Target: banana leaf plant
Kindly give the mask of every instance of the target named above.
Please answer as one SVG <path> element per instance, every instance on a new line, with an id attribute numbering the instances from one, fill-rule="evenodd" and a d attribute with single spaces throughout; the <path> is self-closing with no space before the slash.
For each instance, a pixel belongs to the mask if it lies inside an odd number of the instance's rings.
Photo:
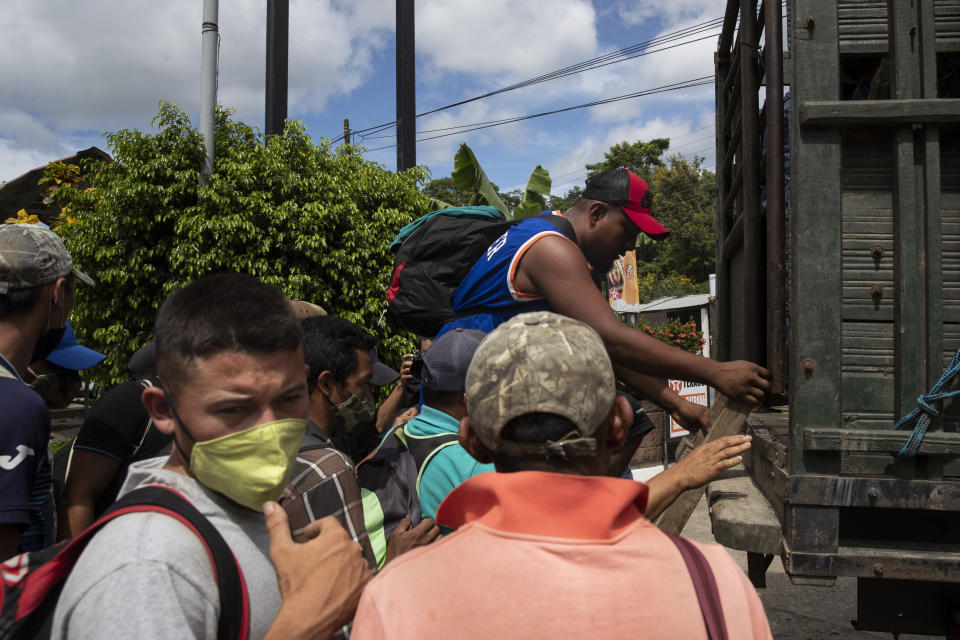
<path id="1" fill-rule="evenodd" d="M 488 205 L 497 208 L 508 218 L 523 218 L 536 215 L 548 208 L 546 198 L 549 195 L 552 182 L 548 171 L 539 165 L 532 172 L 524 191 L 524 198 L 511 214 L 509 207 L 505 204 L 488 178 L 472 150 L 465 144 L 461 144 L 454 160 L 454 169 L 451 175 L 458 189 L 472 193 L 469 205 Z M 451 205 L 434 199 L 430 202 L 437 208 L 447 208 Z"/>

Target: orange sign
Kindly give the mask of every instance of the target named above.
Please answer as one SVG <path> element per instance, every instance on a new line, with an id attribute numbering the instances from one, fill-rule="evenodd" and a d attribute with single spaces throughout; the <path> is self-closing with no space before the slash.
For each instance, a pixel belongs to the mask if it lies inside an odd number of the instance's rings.
<path id="1" fill-rule="evenodd" d="M 623 284 L 622 297 L 626 305 L 635 305 L 639 303 L 638 285 L 637 278 L 637 267 L 635 251 L 629 251 L 623 257 Z"/>

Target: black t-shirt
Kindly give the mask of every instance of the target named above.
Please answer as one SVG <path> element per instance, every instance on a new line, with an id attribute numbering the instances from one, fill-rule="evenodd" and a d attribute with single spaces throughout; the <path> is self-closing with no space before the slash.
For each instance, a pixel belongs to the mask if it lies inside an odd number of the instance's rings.
<path id="1" fill-rule="evenodd" d="M 127 467 L 134 462 L 166 454 L 170 451 L 171 437 L 162 433 L 153 426 L 148 413 L 141 402 L 141 394 L 147 386 L 159 384 L 154 378 L 125 382 L 110 389 L 91 408 L 73 444 L 74 450 L 88 450 L 112 458 L 121 463 L 121 469 L 106 491 L 96 503 L 97 516 L 113 502 L 125 478 Z"/>

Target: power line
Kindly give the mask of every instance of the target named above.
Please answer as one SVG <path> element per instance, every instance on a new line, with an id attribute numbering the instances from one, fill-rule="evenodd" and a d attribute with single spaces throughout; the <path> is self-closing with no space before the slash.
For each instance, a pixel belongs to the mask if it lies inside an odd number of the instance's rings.
<path id="1" fill-rule="evenodd" d="M 417 114 L 417 118 L 525 87 L 600 68 L 639 57 L 708 39 L 718 34 L 713 33 L 683 42 L 675 41 L 695 35 L 714 30 L 722 26 L 723 17 L 713 19 L 682 29 L 606 54 L 526 80 L 476 96 Z M 395 125 L 396 121 L 351 131 L 355 134 L 377 133 Z M 331 140 L 332 144 L 343 139 L 343 134 Z"/>
<path id="2" fill-rule="evenodd" d="M 649 40 L 560 69 L 471 98 L 433 109 L 416 115 L 417 118 L 506 92 L 579 73 L 607 66 L 613 64 L 707 39 L 718 34 L 714 33 L 694 39 L 649 51 L 645 50 L 655 46 L 659 46 L 721 27 L 724 21 L 724 17 L 717 17 Z M 367 128 L 353 131 L 365 139 L 364 133 L 370 135 L 381 132 L 396 125 L 396 120 Z M 344 135 L 332 139 L 331 144 L 342 140 Z M 785 6 L 787 0 L 781 0 L 780 7 Z"/>
<path id="3" fill-rule="evenodd" d="M 550 115 L 631 99 L 672 91 L 697 87 L 713 83 L 714 75 L 701 77 L 614 97 L 528 115 L 520 116 L 456 127 L 457 131 L 418 139 L 417 142 L 422 142 L 438 139 L 502 125 L 514 123 Z M 395 147 L 395 144 L 367 150 L 369 152 Z"/>

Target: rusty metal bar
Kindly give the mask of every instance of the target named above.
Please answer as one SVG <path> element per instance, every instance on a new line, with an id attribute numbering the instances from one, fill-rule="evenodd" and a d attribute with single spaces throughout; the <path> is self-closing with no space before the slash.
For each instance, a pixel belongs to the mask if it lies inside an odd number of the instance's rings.
<path id="1" fill-rule="evenodd" d="M 723 254 L 723 241 L 729 234 L 729 219 L 723 206 L 731 186 L 730 163 L 725 161 L 717 166 L 717 208 L 716 229 L 718 239 L 716 261 L 717 320 L 716 324 L 717 350 L 711 350 L 712 357 L 727 361 L 730 357 L 730 333 L 732 326 L 730 264 Z M 732 62 L 739 54 L 730 50 L 739 10 L 738 0 L 728 0 L 724 22 L 715 57 L 715 113 L 717 149 L 717 158 L 726 158 L 728 149 L 735 150 L 737 146 L 728 140 L 730 114 L 736 110 L 734 97 L 730 95 L 726 80 L 738 65 Z"/>
<path id="2" fill-rule="evenodd" d="M 739 147 L 742 135 L 742 124 L 739 118 L 733 132 L 730 137 L 729 147 L 723 157 L 724 166 L 728 166 L 732 165 L 734 155 L 735 155 Z"/>
<path id="3" fill-rule="evenodd" d="M 739 82 L 740 64 L 740 53 L 739 48 L 734 53 L 728 71 L 722 76 L 724 79 L 722 86 L 722 90 L 725 94 L 730 91 L 731 87 L 735 86 Z"/>
<path id="4" fill-rule="evenodd" d="M 733 93 L 733 96 L 729 103 L 728 112 L 724 115 L 723 131 L 728 133 L 731 129 L 731 125 L 734 120 L 740 113 L 740 107 L 742 103 L 742 97 L 739 91 Z"/>
<path id="5" fill-rule="evenodd" d="M 719 38 L 717 51 L 720 56 L 729 56 L 735 29 L 740 8 L 738 0 L 728 0 L 726 8 L 723 27 Z"/>
<path id="6" fill-rule="evenodd" d="M 739 216 L 735 221 L 728 236 L 723 242 L 721 251 L 725 261 L 729 261 L 737 250 L 741 248 L 743 240 L 743 216 Z"/>
<path id="7" fill-rule="evenodd" d="M 764 54 L 765 52 L 766 96 L 765 106 L 766 124 L 766 297 L 767 320 L 766 343 L 766 365 L 773 375 L 771 394 L 784 394 L 787 374 L 786 365 L 786 300 L 784 166 L 784 151 L 782 53 L 782 33 L 780 4 L 765 0 L 763 17 L 766 24 Z"/>
<path id="8" fill-rule="evenodd" d="M 720 214 L 725 215 L 730 212 L 739 193 L 742 185 L 743 175 L 743 171 L 741 167 L 737 167 L 735 172 L 733 181 L 720 207 Z"/>
<path id="9" fill-rule="evenodd" d="M 742 329 L 744 333 L 744 352 L 738 356 L 751 361 L 761 363 L 765 357 L 763 346 L 765 315 L 763 308 L 764 277 L 762 223 L 760 215 L 759 136 L 759 115 L 757 55 L 756 18 L 757 0 L 741 0 L 741 13 L 739 43 L 741 66 L 741 83 L 742 155 L 740 159 L 743 177 L 742 201 L 744 222 L 743 229 L 744 274 L 743 289 L 744 309 Z"/>

